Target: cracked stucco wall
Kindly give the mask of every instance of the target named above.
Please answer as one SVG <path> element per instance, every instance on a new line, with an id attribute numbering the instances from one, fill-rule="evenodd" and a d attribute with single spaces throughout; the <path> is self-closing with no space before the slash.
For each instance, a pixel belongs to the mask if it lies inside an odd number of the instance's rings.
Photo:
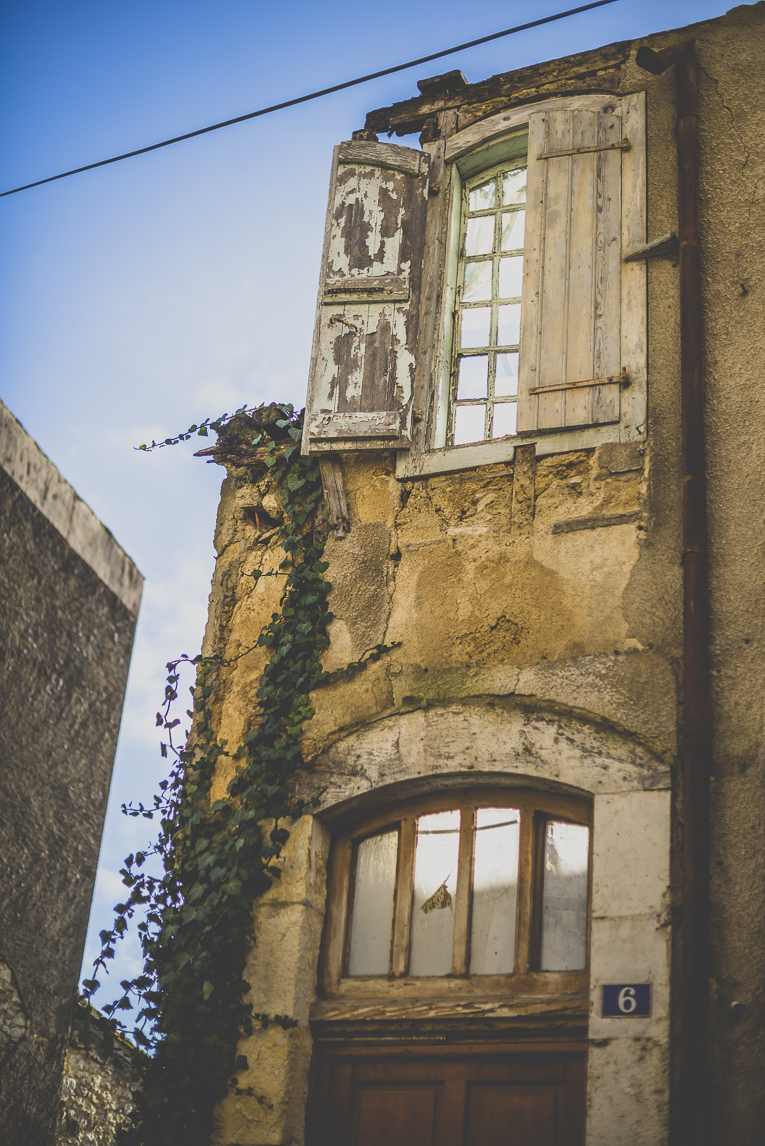
<path id="1" fill-rule="evenodd" d="M 336 747 L 413 714 L 428 720 L 458 704 L 522 705 L 592 723 L 676 768 L 682 683 L 681 450 L 678 271 L 668 257 L 648 263 L 649 411 L 647 442 L 538 458 L 532 468 L 533 514 L 521 515 L 513 463 L 411 481 L 397 481 L 393 453 L 344 454 L 342 464 L 352 526 L 349 537 L 327 541 L 334 619 L 325 667 L 339 668 L 379 642 L 401 644 L 364 672 L 316 694 L 316 716 L 305 732 L 304 755 L 316 767 L 300 781 L 303 796 L 326 790 Z M 735 9 L 722 19 L 649 38 L 656 49 L 694 35 L 699 62 L 701 175 L 715 740 L 712 802 L 713 1020 L 712 1140 L 724 1146 L 761 1142 L 765 1130 L 765 926 L 763 688 L 765 677 L 765 384 L 765 124 L 765 3 Z M 265 1032 L 276 1043 L 268 1109 L 229 1102 L 221 1107 L 217 1143 L 299 1143 L 310 1047 L 307 1017 L 315 994 L 328 832 L 316 819 L 301 827 L 286 863 L 295 867 L 270 906 L 274 936 L 301 936 L 276 983 L 266 973 L 271 939 L 256 957 L 262 971 L 256 1010 L 275 1011 L 292 1003 L 301 1020 L 300 1030 Z M 205 650 L 233 657 L 252 647 L 279 600 L 279 579 L 246 576 L 255 567 L 278 571 L 283 554 L 272 531 L 282 512 L 267 478 L 253 484 L 243 470 L 232 470 L 223 487 L 216 539 L 218 553 Z M 674 72 L 652 78 L 635 67 L 633 52 L 623 71 L 620 90 L 647 90 L 648 239 L 677 229 Z M 222 671 L 212 700 L 221 735 L 236 744 L 257 718 L 256 692 L 265 654 L 256 648 Z M 675 792 L 671 827 L 667 908 L 678 900 L 681 809 Z M 658 1105 L 666 1108 L 669 1067 L 663 1043 L 654 1080 Z M 646 1145 L 666 1142 L 666 1119 L 641 1129 Z M 223 762 L 214 795 L 223 796 L 230 774 Z M 344 779 L 335 767 L 332 799 L 342 799 Z M 638 1141 L 615 1123 L 612 1142 Z M 609 1070 L 630 1052 L 621 1038 Z M 745 1004 L 733 1022 L 729 1004 L 735 1000 Z M 345 795 L 358 794 L 351 776 Z"/>

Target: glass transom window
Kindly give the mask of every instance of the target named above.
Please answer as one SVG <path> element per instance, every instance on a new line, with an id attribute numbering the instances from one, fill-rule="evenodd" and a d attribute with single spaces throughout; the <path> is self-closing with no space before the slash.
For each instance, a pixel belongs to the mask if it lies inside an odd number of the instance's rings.
<path id="1" fill-rule="evenodd" d="M 531 793 L 500 793 L 492 799 L 449 799 L 444 795 L 394 818 L 379 817 L 367 827 L 345 836 L 336 850 L 333 901 L 342 907 L 343 923 L 335 908 L 331 929 L 336 935 L 338 925 L 344 933 L 339 976 L 347 982 L 383 977 L 428 978 L 451 976 L 521 976 L 525 974 L 582 972 L 586 968 L 590 829 L 588 806 L 572 798 L 536 797 Z M 347 874 L 338 876 L 337 865 Z"/>
<path id="2" fill-rule="evenodd" d="M 460 445 L 516 434 L 526 188 L 526 158 L 516 159 L 466 182 L 463 193 L 461 244 L 455 320 L 454 357 L 450 428 L 450 443 Z"/>

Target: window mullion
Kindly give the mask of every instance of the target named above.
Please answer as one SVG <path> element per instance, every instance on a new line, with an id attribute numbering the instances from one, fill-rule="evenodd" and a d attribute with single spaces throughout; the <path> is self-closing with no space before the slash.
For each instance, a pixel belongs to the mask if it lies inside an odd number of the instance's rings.
<path id="1" fill-rule="evenodd" d="M 469 958 L 470 915 L 473 875 L 473 854 L 475 815 L 475 807 L 461 808 L 460 844 L 458 868 L 458 875 L 454 907 L 455 916 L 453 938 L 452 974 L 463 976 L 468 973 Z"/>
<path id="2" fill-rule="evenodd" d="M 413 816 L 404 818 L 401 822 L 394 916 L 394 925 L 391 964 L 392 974 L 397 977 L 406 976 L 408 969 L 413 893 L 417 819 Z"/>
<path id="3" fill-rule="evenodd" d="M 531 949 L 532 943 L 532 917 L 535 861 L 535 836 L 534 813 L 529 809 L 524 808 L 521 813 L 521 832 L 519 854 L 518 893 L 518 910 L 516 934 L 516 952 L 515 971 L 519 974 L 527 973 L 531 969 L 532 959 Z"/>

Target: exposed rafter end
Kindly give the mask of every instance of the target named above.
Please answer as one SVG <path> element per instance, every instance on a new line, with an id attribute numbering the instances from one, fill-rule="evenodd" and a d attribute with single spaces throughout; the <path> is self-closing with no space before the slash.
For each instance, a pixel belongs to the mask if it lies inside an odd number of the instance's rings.
<path id="1" fill-rule="evenodd" d="M 468 81 L 462 70 L 453 70 L 436 76 L 417 81 L 418 89 L 423 96 L 432 97 L 453 92 L 468 86 Z"/>
<path id="2" fill-rule="evenodd" d="M 320 457 L 319 462 L 329 527 L 335 537 L 342 539 L 350 532 L 350 522 L 340 460 L 328 453 Z"/>

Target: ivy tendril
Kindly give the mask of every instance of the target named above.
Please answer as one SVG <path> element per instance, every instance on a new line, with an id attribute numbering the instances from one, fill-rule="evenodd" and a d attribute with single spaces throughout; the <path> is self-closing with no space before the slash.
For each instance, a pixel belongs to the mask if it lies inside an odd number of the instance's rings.
<path id="1" fill-rule="evenodd" d="M 149 452 L 155 449 L 178 444 L 180 442 L 189 440 L 193 434 L 203 437 L 207 437 L 209 428 L 218 433 L 226 423 L 245 413 L 247 407 L 243 406 L 238 409 L 235 414 L 230 416 L 225 413 L 214 419 L 207 418 L 200 424 L 193 423 L 186 431 L 174 437 L 167 438 L 159 442 L 152 440 L 150 445 L 142 444 L 134 448 L 135 450 Z"/>

